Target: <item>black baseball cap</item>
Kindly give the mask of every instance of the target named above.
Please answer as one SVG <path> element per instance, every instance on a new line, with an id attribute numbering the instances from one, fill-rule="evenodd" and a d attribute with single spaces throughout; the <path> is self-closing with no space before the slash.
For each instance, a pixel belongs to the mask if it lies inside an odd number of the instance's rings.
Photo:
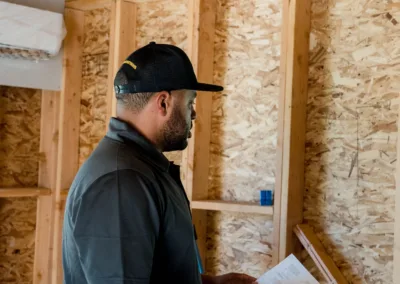
<path id="1" fill-rule="evenodd" d="M 116 75 L 114 82 L 114 87 L 116 95 L 121 94 L 134 93 L 151 92 L 170 91 L 183 89 L 203 91 L 216 92 L 224 90 L 222 86 L 203 83 L 198 82 L 192 65 L 189 58 L 182 49 L 173 45 L 165 44 L 159 44 L 152 42 L 147 45 L 135 51 L 126 58 Z"/>

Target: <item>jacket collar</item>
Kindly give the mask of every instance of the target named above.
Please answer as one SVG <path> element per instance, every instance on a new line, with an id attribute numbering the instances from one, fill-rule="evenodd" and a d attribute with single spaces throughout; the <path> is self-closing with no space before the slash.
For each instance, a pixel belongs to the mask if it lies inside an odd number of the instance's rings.
<path id="1" fill-rule="evenodd" d="M 123 121 L 116 118 L 111 118 L 109 125 L 109 129 L 106 136 L 112 139 L 125 143 L 130 146 L 134 149 L 140 151 L 136 151 L 140 157 L 153 165 L 158 168 L 164 171 L 168 171 L 170 163 L 166 157 L 160 152 L 156 148 L 150 141 L 137 131 L 134 127 Z"/>

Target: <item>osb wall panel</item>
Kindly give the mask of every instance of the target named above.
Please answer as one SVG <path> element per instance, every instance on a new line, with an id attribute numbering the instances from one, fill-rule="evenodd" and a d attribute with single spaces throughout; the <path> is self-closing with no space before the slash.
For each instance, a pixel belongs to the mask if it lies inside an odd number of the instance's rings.
<path id="1" fill-rule="evenodd" d="M 207 220 L 207 248 L 208 250 L 206 262 L 206 272 L 213 275 L 218 275 L 232 272 L 245 273 L 257 277 L 261 275 L 267 270 L 270 263 L 272 253 L 270 244 L 272 239 L 272 220 L 270 220 L 264 215 L 258 215 L 238 213 L 216 212 L 209 212 Z"/>
<path id="2" fill-rule="evenodd" d="M 224 92 L 214 95 L 213 102 L 209 192 L 210 198 L 215 199 L 250 201 L 258 200 L 260 189 L 272 189 L 275 181 L 275 158 L 277 134 L 277 117 L 279 89 L 279 73 L 281 6 L 281 1 L 271 0 L 266 1 L 256 0 L 249 1 L 229 0 L 219 0 L 217 9 L 214 68 L 214 82 L 225 87 Z"/>
<path id="3" fill-rule="evenodd" d="M 304 217 L 315 229 L 322 242 L 350 283 L 392 283 L 395 188 L 395 169 L 398 107 L 400 87 L 400 68 L 398 63 L 400 54 L 400 33 L 398 21 L 400 17 L 400 6 L 386 1 L 324 1 L 313 1 L 312 8 L 312 23 L 306 148 L 306 187 L 304 209 Z"/>
<path id="4" fill-rule="evenodd" d="M 80 134 L 79 161 L 80 165 L 84 162 L 96 147 L 101 139 L 105 134 L 108 121 L 106 121 L 107 107 L 107 97 L 108 63 L 109 42 L 110 32 L 110 8 L 103 8 L 85 12 L 84 23 L 84 35 L 82 77 L 81 112 L 80 119 Z"/>
<path id="5" fill-rule="evenodd" d="M 175 45 L 186 51 L 187 45 L 188 17 L 188 12 L 187 1 L 183 0 L 170 0 L 168 1 L 153 2 L 147 3 L 137 4 L 137 15 L 136 46 L 138 48 L 148 44 L 149 42 L 154 41 L 158 43 L 171 44 Z M 181 164 L 182 152 L 170 152 L 164 153 L 170 161 L 174 161 L 175 164 Z"/>
<path id="6" fill-rule="evenodd" d="M 39 145 L 40 133 L 40 112 L 41 92 L 38 90 L 0 86 L 0 187 L 30 187 L 37 186 L 38 176 Z M 15 198 L 11 199 L 1 198 L 0 204 L 0 283 L 8 283 L 23 284 L 32 282 L 35 231 L 36 213 L 36 198 Z"/>
<path id="7" fill-rule="evenodd" d="M 214 82 L 225 87 L 224 93 L 214 95 L 213 103 L 210 169 L 209 176 L 209 197 L 213 199 L 252 201 L 259 201 L 259 189 L 272 189 L 275 181 L 275 159 L 277 132 L 277 109 L 279 90 L 279 72 L 281 9 L 281 1 L 261 1 L 217 0 L 217 7 L 214 68 Z M 238 271 L 258 277 L 265 272 L 271 262 L 272 223 L 270 217 L 247 214 L 209 213 L 207 233 L 208 237 L 207 243 L 208 249 L 206 269 L 209 274 L 220 274 L 234 271 Z"/>

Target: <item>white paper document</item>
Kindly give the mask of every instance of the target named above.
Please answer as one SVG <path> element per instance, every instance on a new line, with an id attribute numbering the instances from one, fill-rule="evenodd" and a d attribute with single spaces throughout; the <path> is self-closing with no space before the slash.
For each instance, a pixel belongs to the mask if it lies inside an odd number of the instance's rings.
<path id="1" fill-rule="evenodd" d="M 276 266 L 261 276 L 257 281 L 258 284 L 320 284 L 307 270 L 298 260 L 293 254 L 292 254 Z"/>

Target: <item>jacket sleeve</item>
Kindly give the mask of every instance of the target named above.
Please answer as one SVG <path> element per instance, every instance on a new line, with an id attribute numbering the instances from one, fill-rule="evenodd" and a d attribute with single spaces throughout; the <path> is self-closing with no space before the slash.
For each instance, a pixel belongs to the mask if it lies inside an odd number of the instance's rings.
<path id="1" fill-rule="evenodd" d="M 123 284 L 134 283 L 140 284 L 149 283 L 152 269 L 154 251 L 160 227 L 160 201 L 155 193 L 155 189 L 145 177 L 132 170 L 119 170 L 102 177 L 91 185 L 89 189 L 75 206 L 75 222 L 74 235 L 81 263 L 87 282 L 91 284 Z"/>

